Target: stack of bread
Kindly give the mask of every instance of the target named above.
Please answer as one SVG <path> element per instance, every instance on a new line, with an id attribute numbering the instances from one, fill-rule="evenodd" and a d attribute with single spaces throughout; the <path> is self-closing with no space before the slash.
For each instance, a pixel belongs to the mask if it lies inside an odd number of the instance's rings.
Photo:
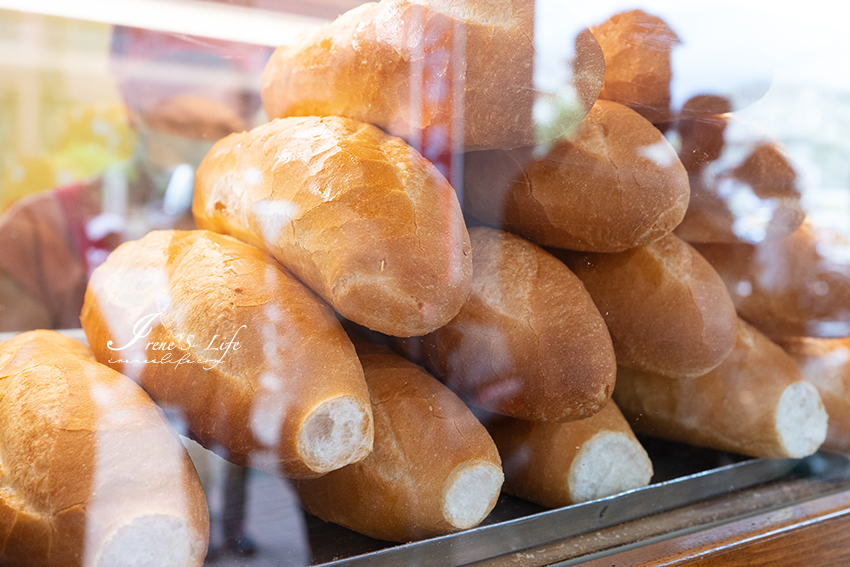
<path id="1" fill-rule="evenodd" d="M 2 489 L 0 493 L 0 565 L 78 565 L 100 567 L 175 565 L 197 567 L 203 564 L 209 536 L 208 507 L 198 476 L 183 445 L 161 410 L 137 384 L 95 360 L 87 346 L 53 331 L 33 331 L 21 334 L 0 344 L 0 457 Z"/>
<path id="2" fill-rule="evenodd" d="M 330 259 L 329 241 L 364 258 L 361 265 L 333 263 L 347 282 L 310 285 L 348 320 L 384 335 L 383 342 L 429 371 L 482 416 L 502 456 L 506 490 L 549 506 L 559 506 L 646 485 L 653 473 L 650 461 L 611 399 L 616 376 L 615 351 L 607 325 L 584 285 L 564 263 L 540 246 L 596 246 L 608 252 L 646 244 L 672 231 L 685 213 L 688 191 L 686 174 L 660 132 L 634 112 L 617 103 L 597 103 L 605 72 L 603 51 L 587 29 L 560 41 L 573 47 L 564 87 L 573 97 L 545 91 L 534 74 L 539 38 L 533 3 L 510 0 L 489 3 L 388 1 L 363 6 L 275 51 L 264 73 L 263 100 L 272 124 L 215 148 L 199 173 L 194 213 L 203 227 L 238 235 L 259 216 L 244 212 L 265 206 L 264 199 L 278 198 L 296 206 L 277 218 L 277 235 L 251 233 L 248 240 L 268 250 L 303 281 L 311 282 L 313 270 L 302 257 Z M 435 243 L 432 234 L 418 238 L 419 251 L 406 252 L 424 276 L 434 263 L 420 258 L 422 249 L 452 259 L 451 244 L 465 243 L 464 258 L 470 262 L 465 287 L 449 317 L 428 329 L 389 329 L 380 310 L 411 295 L 400 293 L 391 278 L 402 273 L 403 260 L 394 257 L 389 236 L 378 230 L 406 214 L 407 206 L 385 207 L 378 194 L 362 197 L 356 208 L 336 196 L 335 182 L 359 186 L 362 180 L 343 170 L 352 157 L 344 142 L 328 148 L 312 125 L 332 121 L 353 124 L 370 123 L 404 140 L 407 155 L 428 158 L 448 177 L 456 202 L 431 211 L 431 215 L 464 207 L 463 216 L 452 217 L 460 224 L 464 239 L 444 230 Z M 366 466 L 387 469 L 376 431 L 376 449 L 364 462 L 298 485 L 309 511 L 367 533 L 376 533 L 368 521 L 338 509 L 356 493 L 362 497 Z M 287 182 L 287 189 L 253 188 L 237 183 L 239 200 L 232 199 L 233 185 L 218 180 L 252 165 L 236 147 L 265 146 L 268 178 Z M 377 272 L 383 289 L 392 286 L 391 297 L 369 302 L 369 317 L 345 309 L 338 297 L 353 280 L 365 285 L 372 281 L 360 275 Z M 532 195 L 530 185 L 506 197 L 497 185 L 538 152 L 541 138 L 552 150 L 539 166 L 540 192 Z M 285 192 L 306 186 L 301 192 L 325 197 L 321 205 L 349 215 L 330 224 L 335 235 L 323 238 L 321 251 L 313 242 L 312 232 L 326 229 L 311 208 Z M 555 99 L 568 109 L 545 129 L 533 123 L 535 105 Z M 291 130 L 303 149 L 271 152 L 269 129 Z M 616 186 L 620 168 L 635 160 L 642 161 L 638 180 L 622 190 Z M 645 145 L 658 150 L 669 162 L 659 166 L 635 150 Z M 422 453 L 438 430 L 422 427 L 416 432 Z M 584 170 L 570 177 L 568 161 L 577 153 L 584 155 Z M 529 447 L 547 467 L 528 466 L 514 453 L 525 455 Z M 574 189 L 565 185 L 585 186 L 590 178 L 608 184 L 604 191 Z M 315 187 L 319 166 L 334 169 L 322 188 Z M 604 148 L 611 136 L 622 153 L 609 159 Z M 352 219 L 352 214 L 379 214 L 380 221 Z M 515 222 L 499 205 L 511 198 Z M 558 439 L 564 451 L 553 454 L 546 448 Z M 547 424 L 552 428 L 527 428 L 517 437 L 524 424 Z M 562 135 L 579 129 L 575 145 Z M 413 226 L 421 227 L 431 216 L 413 218 Z M 619 208 L 609 197 L 620 193 Z M 428 281 L 446 287 L 435 275 Z M 416 297 L 419 308 L 429 301 Z M 418 516 L 416 506 L 406 516 Z"/>
<path id="3" fill-rule="evenodd" d="M 761 285 L 755 263 L 765 242 L 797 257 L 806 235 L 793 171 L 776 142 L 758 144 L 737 163 L 722 160 L 729 106 L 721 96 L 701 96 L 677 112 L 670 105 L 670 55 L 679 38 L 662 20 L 641 12 L 622 13 L 570 40 L 569 110 L 544 129 L 534 122 L 536 104 L 556 96 L 535 83 L 535 4 L 519 0 L 489 2 L 386 0 L 362 6 L 276 50 L 263 75 L 263 100 L 271 122 L 217 142 L 197 172 L 193 210 L 199 231 L 155 232 L 118 248 L 91 278 L 81 319 L 96 359 L 134 379 L 204 445 L 221 447 L 230 460 L 292 478 L 309 512 L 376 538 L 407 541 L 474 527 L 492 510 L 501 490 L 552 507 L 603 497 L 649 484 L 653 465 L 632 431 L 760 457 L 801 457 L 815 452 L 825 438 L 827 416 L 819 394 L 794 360 L 772 341 L 784 329 L 828 328 L 842 312 L 832 303 L 800 300 L 811 271 L 799 266 L 777 285 Z M 737 201 L 724 198 L 730 182 L 748 186 L 749 217 L 741 220 Z M 830 299 L 843 292 L 844 275 L 823 281 Z M 764 240 L 741 243 L 741 225 Z"/>
<path id="4" fill-rule="evenodd" d="M 273 120 L 262 127 L 218 141 L 197 171 L 194 212 L 199 231 L 157 232 L 119 247 L 92 276 L 81 320 L 98 359 L 138 381 L 158 403 L 179 417 L 202 444 L 220 446 L 231 460 L 294 478 L 304 506 L 314 514 L 377 538 L 405 541 L 477 526 L 493 508 L 505 479 L 498 445 L 516 466 L 508 471 L 507 490 L 524 495 L 523 485 L 543 483 L 553 495 L 527 496 L 554 507 L 648 484 L 652 465 L 612 401 L 617 364 L 608 328 L 585 287 L 566 265 L 540 246 L 500 228 L 468 228 L 457 191 L 425 153 L 434 154 L 442 138 L 446 150 L 508 151 L 534 144 L 533 11 L 525 1 L 473 7 L 461 3 L 433 4 L 395 0 L 364 6 L 276 51 L 264 75 L 264 103 Z M 560 119 L 568 131 L 590 114 L 602 84 L 605 63 L 598 44 L 586 29 L 571 42 L 575 55 L 569 75 L 575 109 Z M 545 459 L 550 437 L 571 448 L 552 460 L 543 480 L 532 467 L 522 474 L 504 424 L 490 434 L 465 403 L 527 423 L 549 423 L 555 430 L 529 430 L 527 439 Z M 688 192 L 683 171 L 665 171 L 679 182 L 625 230 L 648 236 L 613 245 L 621 250 L 670 232 L 683 214 Z M 356 349 L 334 316 L 395 340 L 398 354 L 360 341 Z M 598 120 L 643 119 L 624 108 L 603 112 Z M 664 143 L 647 122 L 640 135 Z M 621 233 L 599 237 L 613 242 Z"/>
<path id="5" fill-rule="evenodd" d="M 818 324 L 816 313 L 799 314 L 805 301 L 797 304 L 779 289 L 794 285 L 785 266 L 798 262 L 794 253 L 764 254 L 773 271 L 762 279 L 755 264 L 736 261 L 752 248 L 793 246 L 793 233 L 805 220 L 796 175 L 779 142 L 733 115 L 742 99 L 711 92 L 692 97 L 676 110 L 671 103 L 673 51 L 681 39 L 663 20 L 638 10 L 616 15 L 592 30 L 601 43 L 608 67 L 601 97 L 624 103 L 652 122 L 673 143 L 691 188 L 687 212 L 673 233 L 644 247 L 613 254 L 565 252 L 562 257 L 583 280 L 606 317 L 617 351 L 619 370 L 615 398 L 637 431 L 679 441 L 761 457 L 801 457 L 811 454 L 825 441 L 827 416 L 821 396 L 794 360 L 770 339 L 777 337 L 769 325 L 759 324 L 790 311 L 808 325 Z M 825 311 L 840 311 L 841 300 L 834 292 Z M 650 335 L 658 338 L 656 345 L 643 344 Z M 753 277 L 762 282 L 743 289 Z"/>
<path id="6" fill-rule="evenodd" d="M 680 121 L 675 130 L 680 142 L 680 154 L 691 178 L 692 202 L 685 219 L 675 232 L 693 244 L 723 279 L 739 315 L 756 330 L 781 346 L 798 364 L 804 378 L 818 389 L 829 416 L 829 427 L 824 449 L 846 453 L 850 450 L 850 427 L 847 420 L 850 391 L 843 386 L 850 369 L 844 344 L 850 337 L 850 267 L 847 237 L 808 218 L 803 208 L 800 181 L 781 144 L 769 134 L 728 112 Z"/>
<path id="7" fill-rule="evenodd" d="M 569 74 L 575 108 L 554 126 L 535 124 L 534 105 L 548 97 L 535 75 L 535 5 L 511 0 L 491 4 L 387 0 L 358 8 L 276 50 L 263 76 L 263 101 L 272 123 L 218 144 L 199 171 L 194 211 L 200 227 L 233 235 L 267 251 L 348 320 L 382 335 L 381 340 L 443 382 L 484 420 L 501 454 L 507 491 L 553 507 L 648 483 L 652 467 L 610 396 L 614 396 L 636 428 L 649 434 L 762 457 L 799 457 L 813 453 L 824 439 L 826 414 L 819 396 L 791 359 L 741 319 L 723 279 L 705 258 L 675 232 L 705 207 L 699 199 L 689 208 L 693 188 L 706 195 L 717 180 L 698 183 L 697 170 L 706 165 L 675 149 L 664 133 L 695 131 L 697 140 L 711 140 L 694 127 L 730 109 L 730 99 L 708 93 L 675 110 L 670 103 L 671 53 L 679 38 L 662 20 L 639 11 L 620 14 L 575 37 Z M 298 481 L 308 509 L 319 516 L 386 538 L 386 529 L 349 512 L 356 506 L 341 494 L 364 494 L 365 467 L 386 468 L 391 460 L 376 448 L 367 459 L 321 479 Z M 757 151 L 729 175 L 753 185 L 756 197 L 776 204 L 768 232 L 778 234 L 801 221 L 798 190 L 780 149 L 775 145 Z M 349 169 L 367 152 L 347 139 L 362 140 L 379 126 L 406 158 L 392 160 L 404 174 Z M 426 216 L 407 203 L 387 200 L 399 180 L 418 179 L 423 199 L 439 188 Z M 423 179 L 401 163 L 420 162 L 438 167 Z M 401 241 L 411 229 L 420 233 L 406 250 Z M 429 430 L 420 428 L 419 443 L 428 443 Z"/>

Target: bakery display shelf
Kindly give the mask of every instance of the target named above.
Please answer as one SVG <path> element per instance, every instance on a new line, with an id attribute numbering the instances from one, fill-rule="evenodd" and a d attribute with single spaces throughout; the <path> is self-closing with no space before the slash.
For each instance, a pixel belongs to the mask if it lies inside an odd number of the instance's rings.
<path id="1" fill-rule="evenodd" d="M 823 452 L 802 460 L 790 459 L 777 460 L 757 459 L 650 438 L 642 436 L 641 441 L 653 462 L 654 474 L 650 486 L 594 501 L 552 511 L 503 493 L 489 517 L 477 528 L 442 537 L 404 544 L 375 540 L 305 514 L 304 519 L 313 566 L 390 566 L 403 565 L 456 566 L 480 562 L 487 565 L 571 565 L 615 552 L 618 546 L 637 547 L 665 541 L 711 529 L 716 525 L 768 510 L 791 506 L 841 488 L 850 499 L 850 458 Z M 289 518 L 293 514 L 301 515 L 293 501 L 293 510 L 263 507 L 262 513 Z M 82 330 L 64 330 L 64 334 L 86 343 Z M 276 483 L 260 487 L 261 492 L 281 489 Z M 15 333 L 0 333 L 0 341 L 9 338 Z M 714 505 L 720 512 L 703 513 Z"/>
<path id="2" fill-rule="evenodd" d="M 407 544 L 394 544 L 377 541 L 311 517 L 307 521 L 314 564 L 322 567 L 417 565 L 427 559 L 428 566 L 456 566 L 489 559 L 620 524 L 773 481 L 789 481 L 797 478 L 850 476 L 850 459 L 829 453 L 819 453 L 804 460 L 786 459 L 780 460 L 750 459 L 736 455 L 644 438 L 643 442 L 654 463 L 655 475 L 650 486 L 602 499 L 554 510 L 549 510 L 503 494 L 493 512 L 480 527 L 450 535 Z"/>

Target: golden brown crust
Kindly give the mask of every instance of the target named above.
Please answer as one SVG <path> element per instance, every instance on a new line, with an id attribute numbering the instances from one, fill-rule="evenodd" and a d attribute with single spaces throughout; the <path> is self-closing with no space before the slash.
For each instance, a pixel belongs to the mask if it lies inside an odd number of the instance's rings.
<path id="1" fill-rule="evenodd" d="M 752 327 L 739 319 L 737 343 L 731 355 L 719 366 L 703 376 L 680 380 L 671 380 L 659 375 L 621 367 L 618 372 L 618 383 L 614 398 L 636 432 L 700 446 L 766 458 L 798 458 L 814 452 L 826 436 L 826 413 L 814 388 L 804 382 L 799 367 L 782 349 Z M 805 409 L 803 419 L 790 419 L 799 431 L 783 432 L 781 424 L 785 415 L 781 414 L 782 399 L 791 386 L 804 383 L 811 391 L 810 406 Z M 799 436 L 798 443 L 790 445 L 782 439 Z M 803 400 L 785 400 L 802 404 Z"/>
<path id="2" fill-rule="evenodd" d="M 494 443 L 485 430 L 459 398 L 421 368 L 388 350 L 358 346 L 372 400 L 375 419 L 375 442 L 373 451 L 366 459 L 316 479 L 297 481 L 296 485 L 303 504 L 307 510 L 325 520 L 334 522 L 374 538 L 401 542 L 441 535 L 458 530 L 458 526 L 447 520 L 444 510 L 447 492 L 459 472 L 476 465 L 497 476 L 498 483 L 480 509 L 480 521 L 494 506 L 502 480 L 501 463 Z"/>
<path id="3" fill-rule="evenodd" d="M 464 198 L 465 210 L 486 224 L 520 234 L 540 245 L 600 252 L 616 252 L 651 243 L 673 230 L 685 216 L 690 192 L 687 175 L 674 150 L 657 129 L 635 112 L 620 104 L 599 100 L 574 132 L 555 141 L 542 158 L 532 158 L 532 148 L 523 148 L 509 152 L 496 151 L 467 154 L 465 161 Z"/>
<path id="4" fill-rule="evenodd" d="M 850 454 L 850 339 L 822 339 L 806 337 L 787 337 L 776 341 L 799 365 L 805 378 L 817 388 L 829 416 L 827 437 L 822 447 L 829 451 Z"/>
<path id="5" fill-rule="evenodd" d="M 197 171 L 193 212 L 199 227 L 230 234 L 256 246 L 268 249 L 281 263 L 346 318 L 383 333 L 400 336 L 422 335 L 443 325 L 456 314 L 468 294 L 471 269 L 469 240 L 454 190 L 429 162 L 398 138 L 388 137 L 375 127 L 339 117 L 279 119 L 244 134 L 230 136 L 218 142 Z"/>
<path id="6" fill-rule="evenodd" d="M 651 122 L 658 124 L 668 122 L 672 119 L 670 85 L 672 76 L 671 61 L 672 50 L 680 41 L 677 35 L 662 19 L 640 10 L 633 10 L 614 15 L 605 22 L 590 29 L 602 48 L 605 59 L 606 71 L 600 99 L 618 102 L 630 107 Z"/>
<path id="7" fill-rule="evenodd" d="M 517 0 L 482 2 L 389 0 L 360 6 L 319 29 L 302 34 L 292 45 L 279 47 L 272 56 L 263 75 L 262 99 L 269 117 L 340 115 L 371 123 L 420 147 L 433 143 L 450 144 L 453 151 L 517 147 L 535 142 L 531 111 L 536 97 L 533 78 L 534 62 L 534 3 Z M 604 60 L 596 42 L 584 37 L 578 41 L 571 83 L 576 87 L 578 102 L 592 104 L 598 94 L 604 72 Z"/>
<path id="8" fill-rule="evenodd" d="M 329 307 L 262 251 L 227 236 L 205 231 L 159 231 L 120 246 L 92 276 L 81 319 L 89 342 L 99 360 L 135 378 L 157 402 L 179 413 L 202 444 L 221 444 L 235 463 L 252 465 L 286 476 L 313 476 L 325 472 L 310 464 L 298 445 L 301 426 L 324 402 L 350 398 L 363 414 L 362 429 L 354 432 L 356 438 L 372 439 L 371 421 L 367 389 L 353 347 Z M 365 456 L 372 443 L 363 443 L 336 468 Z M 150 334 L 134 342 L 134 332 L 142 333 L 150 327 Z M 272 456 L 268 465 L 258 459 L 269 452 Z M 133 330 L 146 316 L 149 324 Z"/>
<path id="9" fill-rule="evenodd" d="M 206 501 L 197 475 L 182 444 L 152 400 L 133 381 L 94 361 L 91 353 L 82 344 L 52 331 L 34 331 L 16 336 L 0 345 L 0 437 L 0 462 L 3 471 L 0 480 L 0 564 L 94 565 L 118 529 L 153 514 L 185 525 L 187 564 L 200 566 L 206 553 L 209 527 Z"/>
<path id="10" fill-rule="evenodd" d="M 496 417 L 485 423 L 499 450 L 506 477 L 504 491 L 547 507 L 559 507 L 579 503 L 581 495 L 592 494 L 596 497 L 610 496 L 612 490 L 622 491 L 647 485 L 652 474 L 652 465 L 628 423 L 614 402 L 610 401 L 597 413 L 589 418 L 566 423 L 536 422 Z M 623 451 L 615 453 L 610 450 L 592 451 L 595 443 L 610 443 L 609 448 Z M 575 481 L 591 479 L 599 484 L 595 487 L 577 485 Z M 574 469 L 582 466 L 592 469 L 583 474 Z M 609 441 L 611 435 L 616 435 L 613 442 Z M 586 460 L 582 464 L 582 452 Z"/>
<path id="11" fill-rule="evenodd" d="M 420 361 L 472 405 L 503 414 L 530 420 L 567 421 L 589 417 L 601 409 L 613 391 L 616 366 L 612 344 L 605 323 L 582 283 L 564 264 L 542 249 L 518 236 L 484 227 L 470 229 L 474 252 L 472 289 L 468 300 L 456 317 L 445 326 L 419 340 L 415 338 L 399 341 L 399 346 L 414 360 Z"/>
<path id="12" fill-rule="evenodd" d="M 771 338 L 802 336 L 826 338 L 840 338 L 850 336 L 850 268 L 845 260 L 848 239 L 836 233 L 805 223 L 789 236 L 780 240 L 768 240 L 755 244 L 694 244 L 700 253 L 709 261 L 723 279 L 740 316 Z"/>
<path id="13" fill-rule="evenodd" d="M 616 254 L 574 253 L 554 251 L 583 282 L 610 329 L 618 365 L 659 373 L 672 378 L 682 378 L 702 375 L 721 363 L 735 346 L 736 313 L 724 283 L 710 265 L 690 246 L 672 233 L 652 244 Z"/>

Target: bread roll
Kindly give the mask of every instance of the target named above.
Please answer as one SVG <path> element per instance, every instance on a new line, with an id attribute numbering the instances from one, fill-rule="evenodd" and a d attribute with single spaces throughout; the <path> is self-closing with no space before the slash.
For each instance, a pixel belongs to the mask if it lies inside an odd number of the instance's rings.
<path id="1" fill-rule="evenodd" d="M 491 422 L 485 422 L 499 450 L 505 474 L 505 492 L 550 508 L 555 508 L 602 498 L 648 485 L 653 473 L 652 462 L 614 402 L 610 402 L 594 416 L 569 423 L 534 422 L 508 418 L 496 418 Z"/>
<path id="2" fill-rule="evenodd" d="M 705 260 L 690 246 L 674 235 L 670 234 L 649 245 L 616 254 L 575 253 L 555 251 L 582 281 L 596 304 L 610 331 L 618 365 L 652 372 L 673 378 L 684 378 L 702 375 L 719 365 L 730 353 L 735 343 L 736 313 L 723 281 Z"/>
<path id="3" fill-rule="evenodd" d="M 651 14 L 641 10 L 623 11 L 590 28 L 605 53 L 606 73 L 600 99 L 619 102 L 632 108 L 665 131 L 678 119 L 713 115 L 744 108 L 763 97 L 768 91 L 773 80 L 773 65 L 762 53 L 763 49 L 752 29 L 752 21 L 730 17 L 711 5 L 689 6 L 687 10 L 676 10 L 673 5 L 656 5 L 657 12 Z"/>
<path id="4" fill-rule="evenodd" d="M 474 250 L 472 290 L 460 313 L 445 326 L 424 337 L 401 340 L 400 345 L 408 357 L 425 365 L 470 404 L 498 413 L 531 420 L 567 421 L 589 417 L 601 409 L 612 395 L 616 370 L 614 352 L 605 323 L 579 279 L 561 262 L 540 248 L 518 236 L 484 227 L 469 230 Z"/>
<path id="5" fill-rule="evenodd" d="M 98 359 L 138 381 L 158 403 L 176 413 L 205 447 L 222 446 L 233 462 L 292 477 L 317 476 L 363 458 L 372 449 L 373 427 L 367 388 L 353 346 L 330 309 L 265 253 L 230 237 L 205 231 L 159 231 L 118 247 L 91 277 L 81 318 L 88 341 Z"/>
<path id="6" fill-rule="evenodd" d="M 590 28 L 602 48 L 606 67 L 605 77 L 599 98 L 628 106 L 653 123 L 659 124 L 669 122 L 672 118 L 670 85 L 672 77 L 671 55 L 674 47 L 680 43 L 680 39 L 664 20 L 641 10 L 633 10 L 616 14 L 601 24 Z"/>
<path id="7" fill-rule="evenodd" d="M 778 239 L 789 235 L 801 225 L 805 217 L 796 173 L 779 142 L 760 130 L 754 125 L 728 114 L 681 120 L 676 127 L 681 146 L 679 156 L 689 175 L 691 190 L 691 198 L 685 218 L 676 229 L 676 234 L 688 242 L 759 242 L 766 239 Z"/>
<path id="8" fill-rule="evenodd" d="M 827 450 L 846 454 L 850 454 L 850 339 L 823 339 L 804 337 L 788 337 L 777 341 L 780 346 L 799 364 L 805 378 L 817 388 L 829 416 L 827 436 L 822 448 Z"/>
<path id="9" fill-rule="evenodd" d="M 296 486 L 302 503 L 309 512 L 325 520 L 339 524 L 374 538 L 402 542 L 441 535 L 475 526 L 485 518 L 495 505 L 503 480 L 501 464 L 495 445 L 486 431 L 460 399 L 421 368 L 386 349 L 358 344 L 358 350 L 370 390 L 375 418 L 375 442 L 373 452 L 362 461 L 316 479 L 296 481 Z"/>
<path id="10" fill-rule="evenodd" d="M 52 331 L 34 331 L 18 335 L 0 344 L 0 481 L 0 565 L 41 566 L 125 567 L 129 562 L 140 567 L 159 567 L 163 565 L 201 566 L 208 547 L 209 521 L 205 497 L 196 472 L 180 440 L 149 396 L 129 379 L 94 361 L 86 346 Z"/>
<path id="11" fill-rule="evenodd" d="M 695 244 L 697 248 L 723 278 L 740 316 L 771 338 L 802 336 L 825 338 L 841 338 L 850 336 L 850 264 L 846 261 L 850 240 L 843 236 L 807 222 L 789 236 L 780 240 L 763 241 L 757 244 Z"/>
<path id="12" fill-rule="evenodd" d="M 340 117 L 279 119 L 246 133 L 231 135 L 217 143 L 198 168 L 193 212 L 199 227 L 229 234 L 266 250 L 347 319 L 389 335 L 408 336 L 425 334 L 447 323 L 458 312 L 469 291 L 471 264 L 469 240 L 454 190 L 429 162 L 399 139 L 387 136 L 375 127 Z"/>
<path id="13" fill-rule="evenodd" d="M 597 100 L 590 113 L 576 130 L 557 140 L 540 159 L 532 159 L 533 150 L 525 148 L 510 152 L 496 151 L 469 154 L 465 157 L 464 210 L 488 225 L 520 234 L 538 244 L 562 248 L 602 252 L 616 252 L 650 243 L 672 231 L 683 218 L 688 205 L 689 191 L 687 175 L 673 148 L 655 127 L 635 112 L 620 104 Z"/>
<path id="14" fill-rule="evenodd" d="M 815 452 L 826 437 L 828 417 L 816 388 L 806 381 L 795 361 L 779 347 L 743 321 L 739 321 L 737 343 L 731 355 L 718 367 L 704 376 L 680 380 L 671 380 L 657 374 L 620 368 L 614 398 L 636 432 L 690 444 L 765 458 L 802 458 Z"/>
<path id="15" fill-rule="evenodd" d="M 388 0 L 359 6 L 319 29 L 306 31 L 290 45 L 277 48 L 263 74 L 262 99 L 269 117 L 341 115 L 376 125 L 422 149 L 431 160 L 433 148 L 457 151 L 517 147 L 535 142 L 531 111 L 537 95 L 534 80 L 535 50 L 534 3 L 523 0 L 470 1 L 448 0 Z M 584 114 L 597 97 L 604 73 L 604 61 L 598 45 L 589 34 L 577 42 L 573 72 L 568 71 L 563 90 L 577 90 L 576 107 L 584 106 Z"/>

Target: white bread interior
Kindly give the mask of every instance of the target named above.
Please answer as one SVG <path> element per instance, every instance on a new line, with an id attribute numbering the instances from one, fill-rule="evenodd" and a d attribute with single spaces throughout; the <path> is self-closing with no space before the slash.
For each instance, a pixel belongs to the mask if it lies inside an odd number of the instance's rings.
<path id="1" fill-rule="evenodd" d="M 445 518 L 450 524 L 459 529 L 466 529 L 477 525 L 486 517 L 490 510 L 490 505 L 499 495 L 504 478 L 501 468 L 489 462 L 462 463 L 451 476 L 446 486 L 442 509 Z"/>
<path id="2" fill-rule="evenodd" d="M 578 503 L 606 497 L 639 487 L 648 485 L 653 474 L 653 469 L 650 459 L 641 445 L 634 437 L 620 432 L 608 431 L 601 431 L 582 445 L 569 470 L 568 483 L 572 500 Z"/>
<path id="3" fill-rule="evenodd" d="M 802 381 L 791 383 L 782 393 L 777 404 L 775 419 L 776 423 L 776 429 L 781 443 L 791 458 L 801 458 L 814 453 L 825 440 L 827 429 L 828 415 L 822 403 L 818 391 L 812 384 Z"/>
<path id="4" fill-rule="evenodd" d="M 309 468 L 318 473 L 325 473 L 339 468 L 349 463 L 354 462 L 371 450 L 371 438 L 364 433 L 369 432 L 369 424 L 371 417 L 361 404 L 353 397 L 343 396 L 323 403 L 306 417 L 298 436 L 298 446 L 300 454 Z"/>

